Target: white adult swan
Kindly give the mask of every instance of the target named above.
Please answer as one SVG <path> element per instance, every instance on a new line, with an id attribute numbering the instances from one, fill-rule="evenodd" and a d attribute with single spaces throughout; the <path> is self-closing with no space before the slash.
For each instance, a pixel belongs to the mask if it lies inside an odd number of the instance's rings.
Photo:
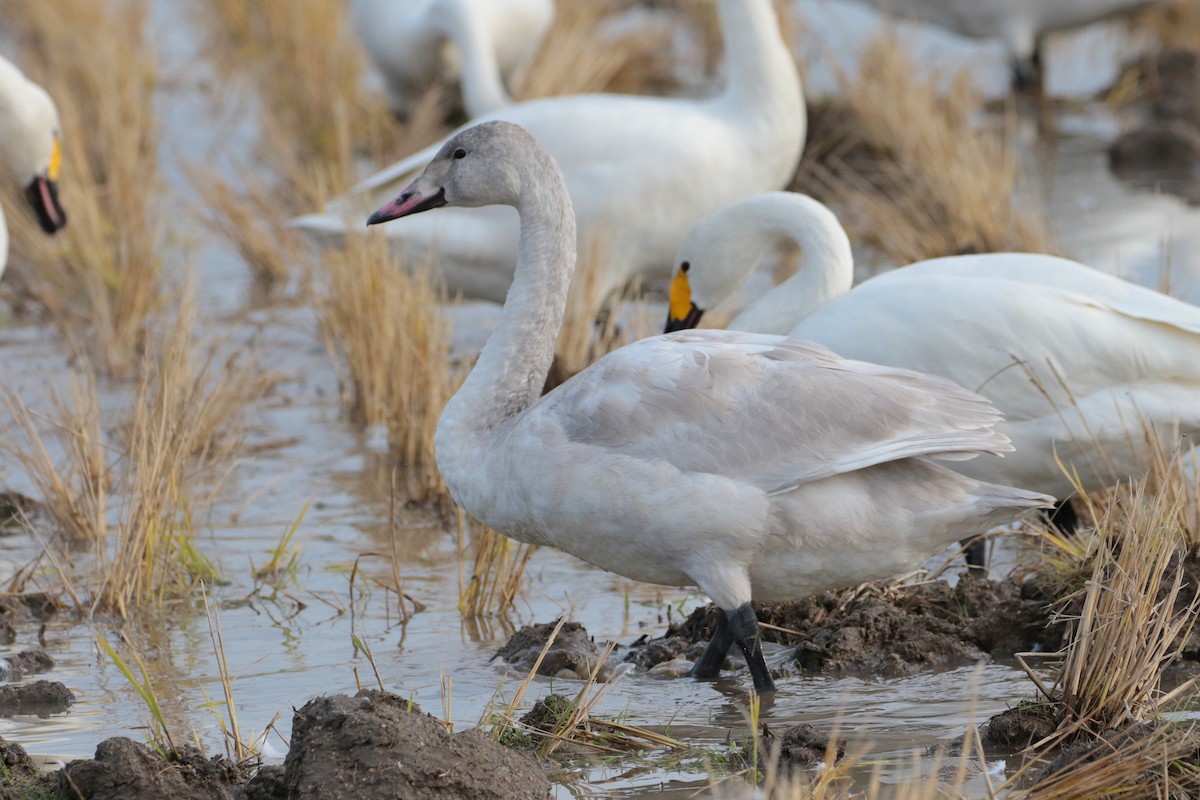
<path id="1" fill-rule="evenodd" d="M 6 59 L 0 58 L 0 156 L 10 173 L 20 181 L 26 199 L 35 211 L 43 231 L 53 234 L 67 223 L 67 218 L 58 198 L 57 181 L 61 159 L 59 114 L 53 101 L 41 87 L 26 78 L 18 68 Z M 4 215 L 0 209 L 0 277 L 7 266 L 8 233 Z"/>
<path id="2" fill-rule="evenodd" d="M 804 104 L 796 64 L 780 33 L 771 0 L 717 0 L 727 57 L 727 86 L 719 96 L 703 100 L 602 94 L 549 98 L 514 105 L 488 116 L 522 125 L 544 144 L 565 173 L 580 228 L 580 247 L 590 255 L 603 258 L 598 289 L 605 295 L 636 277 L 666 279 L 677 243 L 700 217 L 745 196 L 785 186 L 793 174 L 803 146 L 806 125 Z M 422 258 L 432 253 L 450 289 L 469 297 L 503 301 L 516 263 L 519 227 L 511 208 L 459 209 L 390 226 L 387 233 L 401 249 Z M 352 192 L 352 200 L 334 201 L 330 212 L 294 219 L 293 225 L 317 235 L 343 236 L 349 214 L 364 214 L 383 201 L 383 192 L 393 195 L 443 146 L 440 142 L 376 174 Z"/>
<path id="3" fill-rule="evenodd" d="M 1200 308 L 1059 257 L 1022 253 L 996 253 L 931 259 L 883 273 L 854 287 L 851 244 L 833 212 L 805 195 L 780 192 L 750 197 L 702 220 L 680 245 L 667 330 L 694 326 L 702 313 L 732 293 L 767 249 L 782 239 L 799 243 L 805 256 L 799 272 L 745 308 L 729 325 L 730 329 L 785 334 L 818 342 L 843 356 L 940 375 L 988 398 L 1005 417 L 996 428 L 1011 438 L 1016 453 L 1003 459 L 978 459 L 955 468 L 977 479 L 1020 486 L 1065 498 L 1076 490 L 1061 466 L 1077 470 L 1083 488 L 1089 491 L 1146 472 L 1148 451 L 1142 426 L 1149 425 L 1170 449 L 1179 433 L 1200 434 Z"/>
<path id="4" fill-rule="evenodd" d="M 1079 27 L 1164 0 L 859 0 L 897 17 L 915 19 L 942 27 L 963 35 L 978 38 L 1001 38 L 1008 51 L 1013 73 L 1013 84 L 1020 89 L 1041 89 L 1043 61 L 1042 50 L 1044 38 L 1047 34 Z"/>
<path id="5" fill-rule="evenodd" d="M 414 102 L 440 78 L 459 75 L 465 111 L 473 117 L 499 109 L 512 101 L 501 80 L 510 84 L 530 64 L 554 16 L 554 0 L 352 0 L 351 11 L 354 28 L 376 68 L 384 77 L 392 111 L 404 117 Z"/>
<path id="6" fill-rule="evenodd" d="M 553 546 L 631 579 L 666 585 L 697 585 L 723 610 L 716 634 L 692 673 L 714 677 L 734 641 L 743 650 L 758 692 L 775 688 L 762 657 L 751 599 L 782 600 L 904 571 L 956 538 L 988 529 L 1052 498 L 973 480 L 931 462 L 930 457 L 957 460 L 1011 449 L 1005 437 L 991 430 L 999 416 L 985 400 L 940 378 L 842 359 L 818 345 L 777 336 L 704 330 L 649 338 L 613 351 L 545 396 L 540 396 L 563 317 L 576 252 L 574 216 L 562 174 L 549 154 L 525 130 L 506 122 L 489 122 L 455 135 L 404 193 L 370 217 L 369 225 L 445 205 L 476 206 L 497 203 L 515 207 L 521 222 L 520 252 L 513 284 L 499 322 L 465 383 L 446 406 L 435 433 L 437 464 L 454 500 L 480 521 L 518 540 Z"/>

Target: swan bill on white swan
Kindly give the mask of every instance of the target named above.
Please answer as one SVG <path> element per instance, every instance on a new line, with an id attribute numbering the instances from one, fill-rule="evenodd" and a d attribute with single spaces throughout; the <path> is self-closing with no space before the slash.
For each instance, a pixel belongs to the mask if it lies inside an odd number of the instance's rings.
<path id="1" fill-rule="evenodd" d="M 670 333 L 695 328 L 703 315 L 704 310 L 698 307 L 692 299 L 691 291 L 687 273 L 690 268 L 690 262 L 684 261 L 672 281 L 669 292 L 668 318 L 663 333 Z"/>
<path id="2" fill-rule="evenodd" d="M 53 234 L 67 225 L 67 216 L 58 197 L 58 185 L 57 180 L 61 162 L 61 145 L 56 137 L 53 142 L 49 165 L 43 173 L 36 175 L 24 190 L 25 198 L 37 215 L 40 226 L 47 234 Z"/>

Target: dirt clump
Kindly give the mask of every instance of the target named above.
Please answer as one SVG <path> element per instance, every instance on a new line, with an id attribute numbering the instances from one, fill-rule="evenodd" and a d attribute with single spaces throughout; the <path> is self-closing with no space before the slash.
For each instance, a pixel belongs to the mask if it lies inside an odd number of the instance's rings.
<path id="1" fill-rule="evenodd" d="M 820 731 L 813 724 L 801 723 L 777 735 L 763 724 L 763 745 L 770 754 L 778 748 L 780 763 L 799 768 L 807 769 L 818 763 L 823 763 L 830 749 L 831 739 L 829 735 Z M 834 762 L 841 760 L 845 756 L 846 739 L 838 739 L 833 744 Z"/>
<path id="2" fill-rule="evenodd" d="M 1019 750 L 1039 741 L 1053 733 L 1058 725 L 1052 706 L 1048 703 L 1032 702 L 1023 702 L 1016 706 L 990 718 L 980 735 L 983 742 L 988 745 Z"/>
<path id="3" fill-rule="evenodd" d="M 559 678 L 587 680 L 599 664 L 596 680 L 604 682 L 611 678 L 613 669 L 608 663 L 600 664 L 602 651 L 580 623 L 567 622 L 562 627 L 538 668 L 538 674 Z M 515 668 L 526 671 L 532 669 L 558 621 L 548 623 L 526 626 L 519 630 L 493 655 L 492 659 L 500 658 Z"/>
<path id="4" fill-rule="evenodd" d="M 53 668 L 55 663 L 52 657 L 42 650 L 32 650 L 21 652 L 14 656 L 0 657 L 0 681 L 12 681 L 19 680 L 27 675 L 41 673 Z"/>
<path id="5" fill-rule="evenodd" d="M 469 797 L 484 800 L 549 797 L 550 783 L 533 759 L 497 744 L 477 729 L 450 735 L 443 724 L 404 699 L 375 690 L 363 690 L 353 697 L 343 695 L 313 699 L 294 714 L 290 749 L 284 763 L 284 783 L 288 798 L 321 798 L 325 800 L 376 800 L 380 797 L 431 800 Z"/>
<path id="6" fill-rule="evenodd" d="M 638 668 L 650 671 L 659 665 L 679 659 L 685 659 L 693 662 L 701 656 L 705 647 L 705 641 L 693 641 L 681 636 L 668 636 L 652 639 L 644 635 L 629 646 L 628 652 L 623 657 L 623 661 L 635 664 Z"/>
<path id="7" fill-rule="evenodd" d="M 32 714 L 42 717 L 66 711 L 76 700 L 73 694 L 62 682 L 40 680 L 31 683 L 13 684 L 0 687 L 0 716 L 10 716 L 18 714 Z"/>
<path id="8" fill-rule="evenodd" d="M 153 798 L 173 800 L 228 800 L 244 796 L 239 785 L 245 778 L 244 772 L 223 758 L 206 759 L 194 749 L 185 748 L 177 760 L 165 759 L 145 745 L 124 737 L 113 737 L 102 742 L 97 746 L 95 759 L 71 762 L 58 773 L 59 789 L 64 797 L 82 800 L 139 800 Z"/>

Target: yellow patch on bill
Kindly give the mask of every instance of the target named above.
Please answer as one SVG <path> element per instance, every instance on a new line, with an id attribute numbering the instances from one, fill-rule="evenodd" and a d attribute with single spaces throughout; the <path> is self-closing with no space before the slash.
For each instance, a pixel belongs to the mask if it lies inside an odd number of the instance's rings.
<path id="1" fill-rule="evenodd" d="M 47 172 L 47 176 L 50 181 L 57 181 L 61 165 L 62 151 L 60 142 L 57 136 L 53 140 L 50 160 Z"/>
<path id="2" fill-rule="evenodd" d="M 692 300 L 690 287 L 687 276 L 683 270 L 678 270 L 671 283 L 669 294 L 669 314 L 672 320 L 681 321 L 687 317 L 692 307 Z"/>

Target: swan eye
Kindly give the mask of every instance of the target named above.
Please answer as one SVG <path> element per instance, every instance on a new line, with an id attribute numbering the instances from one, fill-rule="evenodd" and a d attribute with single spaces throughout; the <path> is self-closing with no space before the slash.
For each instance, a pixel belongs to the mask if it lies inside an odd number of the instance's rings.
<path id="1" fill-rule="evenodd" d="M 683 273 L 687 273 L 690 268 L 690 261 L 683 261 L 680 266 L 680 271 Z"/>
<path id="2" fill-rule="evenodd" d="M 467 154 L 466 150 L 462 148 L 459 148 L 454 151 L 453 156 L 454 159 L 461 159 L 465 158 Z"/>

